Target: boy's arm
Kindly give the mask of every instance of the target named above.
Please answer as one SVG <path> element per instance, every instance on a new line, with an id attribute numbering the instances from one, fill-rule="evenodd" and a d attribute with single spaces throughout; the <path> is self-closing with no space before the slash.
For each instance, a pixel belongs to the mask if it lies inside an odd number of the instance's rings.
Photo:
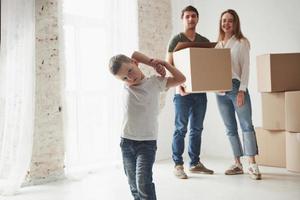
<path id="1" fill-rule="evenodd" d="M 136 51 L 132 54 L 131 58 L 137 61 L 138 62 L 140 62 L 150 66 L 152 66 L 151 59 L 152 61 L 152 59 L 145 55 L 140 52 Z"/>
<path id="2" fill-rule="evenodd" d="M 165 61 L 161 61 L 161 63 L 160 64 L 165 66 L 165 67 L 168 71 L 170 75 L 170 76 L 167 77 L 167 81 L 166 86 L 168 88 L 178 86 L 184 83 L 186 80 L 185 76 L 176 68 L 172 65 L 169 63 Z"/>
<path id="3" fill-rule="evenodd" d="M 132 58 L 139 62 L 146 64 L 155 68 L 157 72 L 163 76 L 165 75 L 165 71 L 163 67 L 162 69 L 162 65 L 170 72 L 170 76 L 167 77 L 167 81 L 166 86 L 167 88 L 177 86 L 185 82 L 185 77 L 180 71 L 170 64 L 169 63 L 162 60 L 156 59 L 151 59 L 145 55 L 139 52 L 135 51 L 132 55 Z"/>
<path id="4" fill-rule="evenodd" d="M 140 62 L 147 65 L 152 66 L 156 71 L 158 73 L 162 76 L 164 77 L 166 75 L 166 71 L 164 67 L 159 64 L 156 59 L 152 59 L 140 52 L 136 51 L 132 54 L 132 56 L 131 57 L 138 62 Z"/>

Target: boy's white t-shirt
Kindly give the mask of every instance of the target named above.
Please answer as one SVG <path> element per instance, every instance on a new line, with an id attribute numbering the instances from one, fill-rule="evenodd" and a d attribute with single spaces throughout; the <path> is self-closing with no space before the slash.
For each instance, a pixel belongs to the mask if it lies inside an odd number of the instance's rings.
<path id="1" fill-rule="evenodd" d="M 159 105 L 160 93 L 166 89 L 167 78 L 161 77 L 154 75 L 150 77 L 145 77 L 139 85 L 133 86 L 124 85 L 124 100 L 123 98 L 124 106 L 124 114 L 122 128 L 122 133 L 121 137 L 133 140 L 141 141 L 146 140 L 157 140 L 158 125 Z"/>

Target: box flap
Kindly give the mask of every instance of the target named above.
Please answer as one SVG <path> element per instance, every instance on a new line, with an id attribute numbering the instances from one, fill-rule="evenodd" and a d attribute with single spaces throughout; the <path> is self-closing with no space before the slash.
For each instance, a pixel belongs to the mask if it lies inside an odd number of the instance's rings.
<path id="1" fill-rule="evenodd" d="M 202 48 L 215 48 L 215 47 L 217 43 L 215 42 L 178 42 L 178 43 L 175 48 L 174 51 L 179 51 L 179 50 L 191 47 Z"/>

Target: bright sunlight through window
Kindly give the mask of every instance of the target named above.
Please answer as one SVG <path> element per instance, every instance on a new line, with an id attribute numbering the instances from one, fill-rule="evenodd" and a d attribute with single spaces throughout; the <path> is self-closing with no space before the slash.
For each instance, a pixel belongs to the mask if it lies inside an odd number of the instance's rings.
<path id="1" fill-rule="evenodd" d="M 107 66 L 109 58 L 123 49 L 137 47 L 137 30 L 135 1 L 130 0 L 122 1 L 110 0 L 112 1 L 94 0 L 65 0 L 63 6 L 63 19 L 65 67 L 65 104 L 66 109 L 65 113 L 66 151 L 66 163 L 67 171 L 87 170 L 93 170 L 119 161 L 120 156 L 119 147 L 119 140 L 121 128 L 122 111 L 120 106 L 121 100 L 121 90 L 122 84 L 113 78 L 109 72 Z M 125 30 L 133 30 L 128 36 L 122 32 L 123 26 Z M 124 6 L 118 4 L 125 4 L 125 13 Z M 127 37 L 125 41 L 123 37 Z"/>

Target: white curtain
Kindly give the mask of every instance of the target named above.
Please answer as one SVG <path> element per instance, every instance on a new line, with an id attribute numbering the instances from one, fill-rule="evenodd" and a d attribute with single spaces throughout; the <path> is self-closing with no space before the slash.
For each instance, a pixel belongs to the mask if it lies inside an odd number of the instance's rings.
<path id="1" fill-rule="evenodd" d="M 122 83 L 114 78 L 108 70 L 108 62 L 110 57 L 115 54 L 122 53 L 129 55 L 138 48 L 137 9 L 137 0 L 111 0 L 107 1 L 91 0 L 64 0 L 63 9 L 63 26 L 65 55 L 64 60 L 66 68 L 65 73 L 65 109 L 66 157 L 66 174 L 70 176 L 75 175 L 81 175 L 95 170 L 99 170 L 104 167 L 111 166 L 120 161 L 119 141 L 120 141 L 122 113 L 121 102 Z"/>
<path id="2" fill-rule="evenodd" d="M 16 193 L 23 182 L 30 164 L 32 147 L 34 110 L 34 94 L 35 64 L 34 60 L 35 52 L 35 33 L 34 0 L 1 0 L 1 44 L 0 67 L 0 195 L 7 195 Z"/>

